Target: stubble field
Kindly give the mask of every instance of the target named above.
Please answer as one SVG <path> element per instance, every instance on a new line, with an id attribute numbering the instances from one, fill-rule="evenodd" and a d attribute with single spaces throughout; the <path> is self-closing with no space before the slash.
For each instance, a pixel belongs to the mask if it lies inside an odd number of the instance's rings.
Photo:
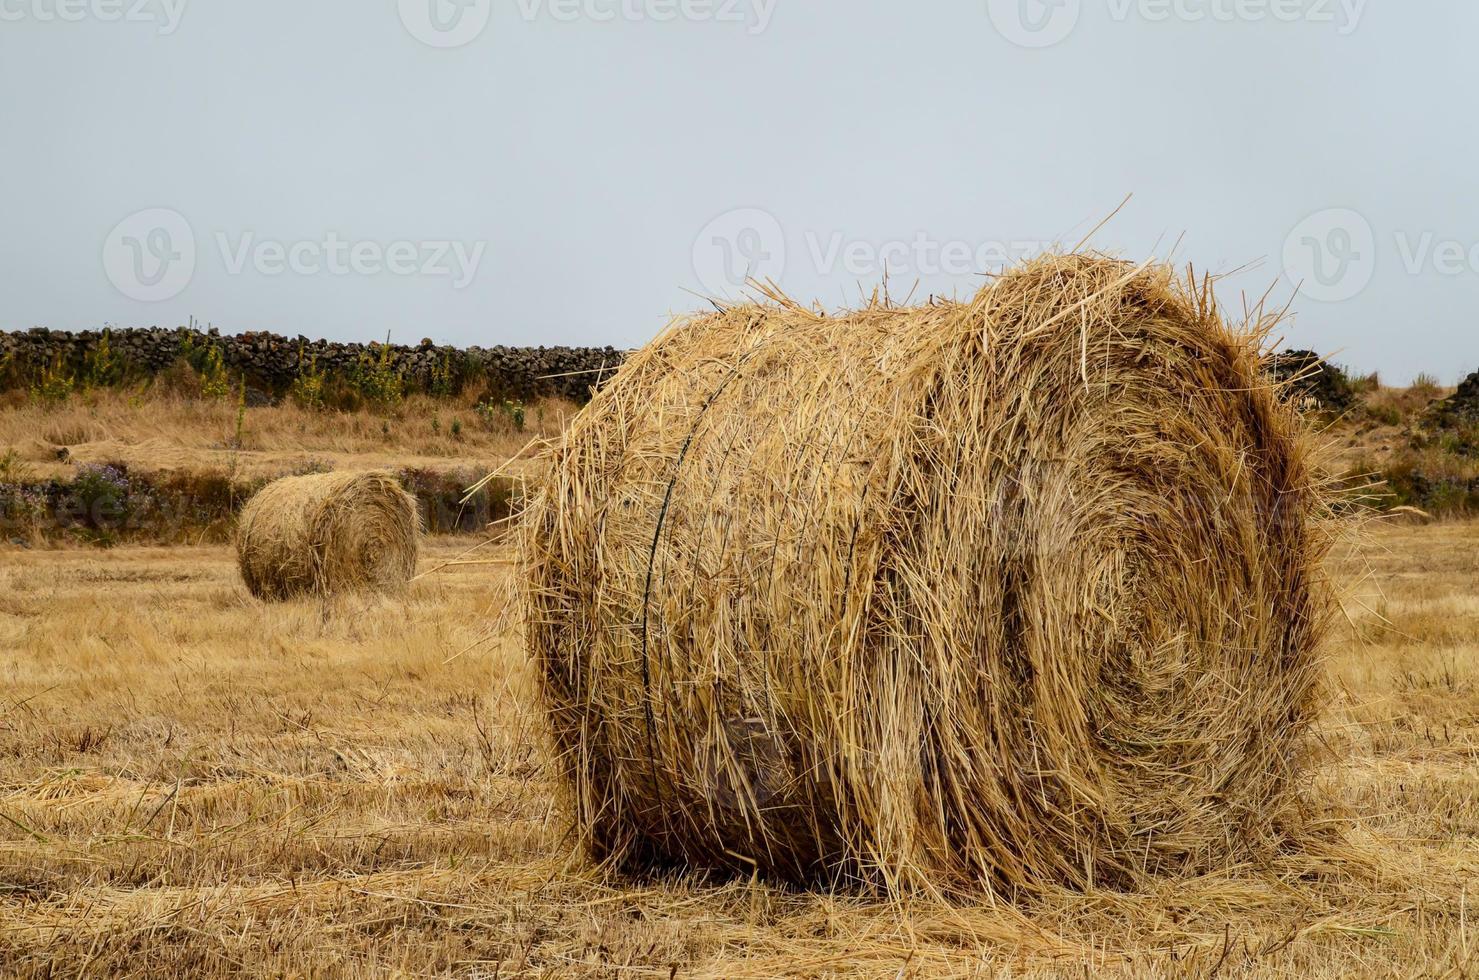
<path id="1" fill-rule="evenodd" d="M 1210 879 L 1168 883 L 1161 894 L 1066 896 L 1029 909 L 902 906 L 861 895 L 796 893 L 755 881 L 625 880 L 588 865 L 570 838 L 543 736 L 535 679 L 505 618 L 509 550 L 497 544 L 453 565 L 467 539 L 431 541 L 409 598 L 261 606 L 244 593 L 228 548 L 10 549 L 0 561 L 0 973 L 9 976 L 839 976 L 1475 976 L 1479 962 L 1479 524 L 1378 528 L 1335 558 L 1351 594 L 1327 650 L 1332 690 L 1307 794 L 1330 838 L 1271 867 L 1230 868 Z"/>

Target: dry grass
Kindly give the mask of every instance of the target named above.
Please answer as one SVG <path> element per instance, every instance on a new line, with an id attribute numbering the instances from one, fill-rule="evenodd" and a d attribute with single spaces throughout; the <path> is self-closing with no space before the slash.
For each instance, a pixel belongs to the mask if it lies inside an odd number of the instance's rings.
<path id="1" fill-rule="evenodd" d="M 472 463 L 483 467 L 509 458 L 532 438 L 556 436 L 576 407 L 562 400 L 542 400 L 529 406 L 523 432 L 501 417 L 485 423 L 471 407 L 413 395 L 391 416 L 361 412 L 309 411 L 292 404 L 246 409 L 237 445 L 237 407 L 234 403 L 159 393 L 136 395 L 110 390 L 88 390 L 55 407 L 30 402 L 0 411 L 0 454 L 11 448 L 43 477 L 65 476 L 69 468 L 56 458 L 56 447 L 67 447 L 72 461 L 87 463 L 123 463 L 141 472 L 228 470 L 246 478 L 279 476 L 315 463 L 337 468 L 414 468 L 443 471 Z M 453 420 L 461 422 L 461 436 L 453 436 Z"/>
<path id="2" fill-rule="evenodd" d="M 1332 464 L 1338 467 L 1350 468 L 1362 465 L 1382 465 L 1408 448 L 1412 427 L 1434 400 L 1451 395 L 1454 389 L 1431 389 L 1419 387 L 1398 388 L 1379 386 L 1359 391 L 1357 404 L 1331 425 L 1327 431 L 1333 455 Z"/>
<path id="3" fill-rule="evenodd" d="M 1257 976 L 1472 976 L 1479 965 L 1479 643 L 1479 524 L 1377 530 L 1368 545 L 1371 573 L 1327 647 L 1338 698 L 1319 728 L 1326 747 L 1308 793 L 1345 844 L 1302 862 L 1226 871 L 1132 896 L 1102 890 L 1025 909 L 904 906 L 843 894 L 795 892 L 748 881 L 624 880 L 587 866 L 574 850 L 543 740 L 534 677 L 517 646 L 485 637 L 507 583 L 503 565 L 454 565 L 413 584 L 408 600 L 262 606 L 245 595 L 228 548 L 5 552 L 0 582 L 0 973 L 9 976 L 454 976 L 767 977 L 780 975 L 908 977 Z M 463 544 L 444 540 L 431 545 L 423 569 L 454 559 Z M 1343 557 L 1338 572 L 1347 583 L 1364 577 L 1364 564 Z"/>

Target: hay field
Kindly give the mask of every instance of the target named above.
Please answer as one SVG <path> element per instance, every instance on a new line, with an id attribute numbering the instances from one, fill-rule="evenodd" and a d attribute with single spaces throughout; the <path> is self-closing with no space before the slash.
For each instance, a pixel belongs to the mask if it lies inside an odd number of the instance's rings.
<path id="1" fill-rule="evenodd" d="M 836 976 L 1474 976 L 1479 956 L 1479 524 L 1378 528 L 1359 563 L 1344 548 L 1339 573 L 1358 593 L 1326 649 L 1335 683 L 1311 795 L 1338 841 L 1278 867 L 1240 868 L 1135 897 L 1102 892 L 1044 902 L 1029 910 L 898 907 L 864 897 L 806 894 L 751 881 L 623 880 L 602 874 L 573 853 L 534 701 L 534 679 L 512 635 L 489 635 L 507 586 L 505 564 L 455 565 L 415 582 L 407 599 L 261 605 L 247 597 L 227 547 L 6 551 L 0 558 L 0 976 L 520 976 L 701 977 Z M 467 543 L 446 538 L 424 549 L 423 571 L 455 557 Z M 496 546 L 476 556 L 497 562 L 508 554 Z"/>

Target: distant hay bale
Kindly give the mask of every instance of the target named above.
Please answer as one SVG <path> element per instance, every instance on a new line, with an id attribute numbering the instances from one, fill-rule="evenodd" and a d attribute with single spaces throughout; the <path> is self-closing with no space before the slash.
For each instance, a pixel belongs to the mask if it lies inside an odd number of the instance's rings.
<path id="1" fill-rule="evenodd" d="M 247 503 L 240 516 L 237 537 L 238 562 L 243 579 L 254 596 L 271 602 L 303 595 L 327 595 L 354 591 L 397 592 L 403 590 L 414 575 L 417 560 L 419 523 L 415 499 L 405 492 L 391 475 L 380 473 L 329 473 L 280 479 L 266 486 Z"/>
<path id="2" fill-rule="evenodd" d="M 1041 895 L 1052 889 L 1133 888 L 1159 876 L 1196 873 L 1265 853 L 1291 828 L 1304 737 L 1317 699 L 1316 639 L 1327 618 L 1315 579 L 1327 538 L 1313 519 L 1324 511 L 1298 420 L 1260 375 L 1259 346 L 1274 317 L 1237 331 L 1223 323 L 1207 284 L 1093 255 L 1043 257 L 991 283 L 972 301 L 822 315 L 780 298 L 679 322 L 629 361 L 572 423 L 526 513 L 521 544 L 525 630 L 571 790 L 576 825 L 595 856 L 629 868 L 683 867 L 951 894 Z"/>

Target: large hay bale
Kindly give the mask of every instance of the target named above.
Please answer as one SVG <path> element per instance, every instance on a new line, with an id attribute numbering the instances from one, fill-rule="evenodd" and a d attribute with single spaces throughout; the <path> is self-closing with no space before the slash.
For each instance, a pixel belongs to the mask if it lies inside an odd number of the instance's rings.
<path id="1" fill-rule="evenodd" d="M 279 479 L 263 488 L 242 508 L 237 535 L 238 562 L 243 579 L 253 595 L 265 600 L 280 600 L 307 594 L 320 596 L 355 591 L 397 592 L 404 589 L 416 572 L 419 524 L 416 502 L 391 475 L 380 473 L 329 473 Z"/>
<path id="2" fill-rule="evenodd" d="M 1205 871 L 1276 846 L 1292 825 L 1299 759 L 1317 688 L 1316 640 L 1325 618 L 1314 581 L 1325 538 L 1311 519 L 1321 504 L 1297 419 L 1259 374 L 1260 326 L 1242 333 L 1223 324 L 1208 286 L 1106 258 L 1071 255 L 1042 258 L 989 284 L 973 301 L 823 315 L 789 304 L 740 306 L 674 325 L 622 368 L 572 424 L 524 521 L 525 629 L 571 789 L 576 825 L 596 856 L 624 866 L 759 871 L 800 882 L 854 880 L 900 891 L 1034 895 L 1053 888 L 1134 887 L 1153 876 Z"/>

